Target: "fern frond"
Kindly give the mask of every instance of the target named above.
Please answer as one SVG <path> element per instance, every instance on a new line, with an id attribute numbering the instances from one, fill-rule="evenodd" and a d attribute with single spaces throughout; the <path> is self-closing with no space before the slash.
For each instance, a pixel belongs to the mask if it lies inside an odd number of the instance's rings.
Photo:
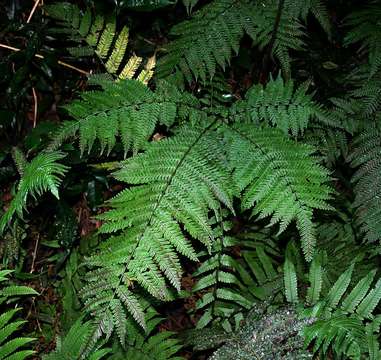
<path id="1" fill-rule="evenodd" d="M 357 43 L 361 43 L 360 50 L 362 52 L 366 51 L 369 55 L 370 75 L 371 77 L 381 69 L 381 46 L 379 40 L 381 36 L 381 26 L 379 21 L 381 14 L 381 9 L 380 2 L 374 1 L 367 5 L 362 9 L 351 13 L 345 20 L 345 25 L 351 28 L 345 37 L 344 42 L 346 46 Z"/>
<path id="2" fill-rule="evenodd" d="M 367 240 L 370 242 L 381 241 L 381 176 L 381 158 L 380 154 L 381 150 L 381 141 L 380 143 L 381 132 L 380 128 L 376 126 L 368 126 L 368 128 L 355 139 L 352 145 L 352 151 L 348 158 L 352 167 L 357 169 L 352 179 L 354 185 L 355 198 L 354 205 L 357 209 L 357 215 Z"/>
<path id="3" fill-rule="evenodd" d="M 207 128 L 194 130 L 188 128 L 181 131 L 174 137 L 151 143 L 145 153 L 139 154 L 123 162 L 120 170 L 114 174 L 115 178 L 133 186 L 124 190 L 107 203 L 111 210 L 98 217 L 105 221 L 100 230 L 104 233 L 121 232 L 104 243 L 101 253 L 92 256 L 87 263 L 95 269 L 88 277 L 88 285 L 82 290 L 88 309 L 101 317 L 110 312 L 109 318 L 116 322 L 110 307 L 114 301 L 119 301 L 127 307 L 127 312 L 132 314 L 137 322 L 144 326 L 144 319 L 136 297 L 129 288 L 134 284 L 139 285 L 154 297 L 167 301 L 170 297 L 167 286 L 167 281 L 180 291 L 181 268 L 178 253 L 184 255 L 193 260 L 197 259 L 195 252 L 184 234 L 180 225 L 194 238 L 200 241 L 210 248 L 213 235 L 208 220 L 208 209 L 218 211 L 220 201 L 231 209 L 231 184 L 229 184 L 229 174 L 222 159 L 223 147 L 217 134 L 211 130 L 212 122 Z M 126 303 L 122 294 L 127 292 L 130 300 Z"/>
<path id="4" fill-rule="evenodd" d="M 296 0 L 286 0 L 285 9 L 286 7 L 286 12 L 292 14 L 296 18 L 300 18 L 306 24 L 309 13 L 319 22 L 321 26 L 327 34 L 330 39 L 331 35 L 332 27 L 328 10 L 324 1 L 320 0 L 304 0 L 300 1 Z"/>
<path id="5" fill-rule="evenodd" d="M 87 339 L 91 336 L 93 329 L 93 325 L 89 322 L 83 322 L 81 318 L 73 324 L 67 334 L 63 337 L 58 337 L 56 344 L 56 349 L 48 354 L 42 357 L 43 360 L 51 360 L 74 359 L 81 359 L 80 355 L 83 347 Z M 99 350 L 99 346 L 94 348 L 93 349 L 91 355 L 85 359 L 94 360 L 99 360 L 103 358 L 108 354 L 109 354 L 111 349 L 103 348 Z"/>
<path id="6" fill-rule="evenodd" d="M 191 82 L 192 76 L 205 80 L 212 77 L 215 74 L 217 66 L 224 68 L 231 58 L 234 52 L 237 55 L 241 38 L 245 32 L 250 33 L 254 23 L 252 15 L 254 9 L 244 0 L 216 0 L 194 13 L 192 18 L 173 27 L 170 34 L 176 38 L 166 46 L 167 54 L 158 60 L 157 69 L 157 75 L 160 77 L 165 77 L 171 74 L 174 69 L 180 69 L 187 80 Z"/>
<path id="7" fill-rule="evenodd" d="M 254 3 L 243 0 L 215 0 L 193 14 L 192 18 L 173 27 L 170 34 L 176 38 L 166 46 L 167 54 L 158 60 L 157 73 L 158 77 L 165 77 L 169 75 L 176 69 L 181 71 L 187 80 L 191 81 L 193 76 L 204 81 L 214 75 L 218 66 L 224 69 L 234 54 L 238 53 L 240 40 L 246 32 L 260 49 L 265 48 L 272 40 L 272 34 L 277 16 L 277 1 L 270 0 L 263 3 Z M 290 74 L 290 58 L 288 53 L 289 49 L 301 50 L 303 46 L 301 24 L 285 10 L 282 14 L 271 51 L 273 55 L 277 58 L 286 74 Z"/>
<path id="8" fill-rule="evenodd" d="M 184 113 L 185 118 L 190 113 L 194 116 L 202 116 L 198 109 L 198 102 L 195 98 L 188 94 L 180 92 L 175 88 L 166 83 L 162 82 L 154 93 L 141 83 L 135 80 L 124 80 L 117 82 L 108 81 L 104 79 L 92 80 L 103 87 L 103 91 L 91 91 L 83 93 L 79 99 L 66 106 L 67 111 L 76 120 L 64 122 L 61 128 L 53 135 L 50 149 L 56 149 L 67 139 L 79 134 L 79 144 L 82 155 L 86 150 L 90 152 L 95 142 L 99 140 L 102 154 L 107 148 L 107 153 L 110 153 L 119 137 L 123 145 L 125 155 L 131 150 L 136 153 L 145 146 L 157 123 L 170 127 L 176 119 L 181 119 Z"/>
<path id="9" fill-rule="evenodd" d="M 290 131 L 293 136 L 297 136 L 299 133 L 303 133 L 308 126 L 309 120 L 313 117 L 319 116 L 320 106 L 312 100 L 312 95 L 307 94 L 308 82 L 295 89 L 293 81 L 284 82 L 280 75 L 274 80 L 270 80 L 265 87 L 259 84 L 252 87 L 246 94 L 246 99 L 235 104 L 231 110 L 231 114 L 236 120 L 257 123 L 264 121 L 269 124 L 278 127 L 287 135 Z"/>
<path id="10" fill-rule="evenodd" d="M 292 262 L 286 255 L 286 259 L 284 265 L 284 280 L 285 290 L 286 300 L 291 303 L 297 303 L 298 301 L 298 297 L 297 278 L 294 264 Z"/>
<path id="11" fill-rule="evenodd" d="M 127 59 L 127 48 L 129 40 L 129 30 L 125 25 L 118 33 L 116 29 L 115 17 L 106 21 L 104 17 L 100 15 L 94 16 L 89 8 L 83 13 L 77 5 L 65 2 L 60 2 L 44 6 L 47 13 L 50 17 L 58 22 L 58 27 L 49 29 L 50 34 L 65 34 L 69 35 L 69 40 L 73 42 L 78 43 L 78 47 L 68 47 L 67 49 L 72 56 L 79 57 L 91 56 L 95 54 L 99 57 L 108 73 L 120 79 L 130 79 L 135 78 L 142 82 L 147 83 L 153 75 L 153 70 L 154 64 L 146 65 L 150 67 L 150 72 L 145 69 L 138 72 L 139 65 L 141 64 L 143 59 L 134 55 Z M 79 46 L 85 42 L 87 46 Z M 134 66 L 130 67 L 133 62 Z"/>
<path id="12" fill-rule="evenodd" d="M 309 279 L 310 285 L 307 291 L 306 300 L 307 303 L 313 305 L 319 300 L 322 286 L 322 268 L 321 263 L 320 256 L 315 256 L 310 265 L 309 275 Z"/>
<path id="13" fill-rule="evenodd" d="M 29 295 L 39 295 L 34 289 L 25 286 L 9 285 L 5 287 L 1 287 L 0 292 L 0 303 L 4 311 L 0 315 L 0 359 L 19 360 L 23 360 L 34 354 L 36 352 L 29 349 L 25 349 L 26 345 L 35 340 L 34 338 L 24 337 L 16 337 L 15 334 L 26 321 L 20 320 L 11 320 L 22 308 L 14 308 L 10 310 L 6 310 L 4 304 L 14 302 L 19 300 L 20 296 Z M 9 270 L 2 270 L 0 273 L 0 281 L 9 281 L 8 276 L 13 271 Z"/>
<path id="14" fill-rule="evenodd" d="M 253 208 L 253 215 L 259 215 L 260 219 L 271 215 L 270 225 L 280 223 L 280 233 L 294 220 L 301 235 L 302 248 L 305 256 L 309 262 L 312 258 L 316 241 L 315 234 L 315 226 L 312 221 L 313 209 L 332 209 L 327 203 L 330 197 L 332 190 L 325 184 L 329 179 L 327 170 L 320 166 L 312 156 L 314 149 L 306 145 L 294 143 L 286 138 L 281 131 L 274 129 L 260 129 L 252 125 L 241 125 L 231 126 L 227 132 L 229 140 L 229 161 L 234 169 L 233 178 L 242 194 L 242 210 Z"/>
<path id="15" fill-rule="evenodd" d="M 126 326 L 127 339 L 125 347 L 123 348 L 119 345 L 113 349 L 113 354 L 108 358 L 111 360 L 127 359 L 132 360 L 149 360 L 153 359 L 162 360 L 180 360 L 184 358 L 175 355 L 182 346 L 179 340 L 175 338 L 175 332 L 165 331 L 155 333 L 153 331 L 156 326 L 161 320 L 152 308 L 146 315 L 147 320 L 147 329 L 146 333 L 143 333 L 141 328 L 134 322 L 128 319 Z"/>
<path id="16" fill-rule="evenodd" d="M 228 221 L 222 221 L 215 230 L 219 230 L 215 236 L 217 240 L 212 248 L 212 255 L 207 257 L 193 275 L 198 279 L 193 291 L 202 294 L 201 298 L 196 302 L 196 310 L 204 312 L 197 324 L 198 329 L 208 326 L 212 323 L 219 323 L 227 331 L 231 331 L 230 319 L 234 316 L 236 318 L 244 311 L 250 310 L 258 301 L 274 297 L 282 291 L 282 277 L 278 270 L 273 255 L 279 255 L 279 250 L 275 242 L 269 239 L 269 233 L 265 231 L 245 234 L 245 238 L 235 238 L 224 234 L 231 226 Z M 240 247 L 241 257 L 233 256 L 231 249 Z"/>
<path id="17" fill-rule="evenodd" d="M 2 233 L 15 214 L 18 214 L 21 218 L 25 207 L 26 209 L 28 196 L 31 195 L 36 198 L 49 190 L 56 198 L 59 198 L 58 188 L 68 168 L 64 165 L 59 163 L 58 161 L 64 158 L 66 154 L 56 151 L 58 152 L 43 152 L 37 156 L 28 163 L 24 164 L 23 174 L 17 188 L 17 192 L 15 196 L 12 200 L 7 211 L 0 219 L 0 233 Z"/>
<path id="18" fill-rule="evenodd" d="M 375 327 L 365 320 L 373 317 L 373 312 L 381 299 L 381 280 L 378 280 L 373 289 L 369 291 L 371 285 L 373 281 L 376 271 L 372 271 L 359 281 L 347 295 L 347 291 L 350 283 L 353 270 L 353 264 L 343 273 L 335 283 L 325 299 L 315 305 L 311 312 L 316 317 L 320 318 L 318 321 L 304 330 L 306 345 L 314 342 L 313 352 L 325 354 L 332 350 L 336 357 L 340 359 L 346 357 L 359 359 L 372 352 L 379 352 L 378 348 L 373 346 L 369 346 L 369 341 L 372 340 L 374 332 L 378 332 L 379 327 Z"/>

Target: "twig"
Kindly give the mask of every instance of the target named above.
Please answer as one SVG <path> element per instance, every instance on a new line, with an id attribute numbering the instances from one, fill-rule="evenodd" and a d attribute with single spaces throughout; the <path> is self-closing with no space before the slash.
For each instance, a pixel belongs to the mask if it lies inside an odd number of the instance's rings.
<path id="1" fill-rule="evenodd" d="M 87 76 L 87 75 L 91 74 L 90 73 L 86 71 L 69 64 L 60 60 L 57 61 L 58 64 L 76 71 Z M 2 48 L 14 51 L 16 52 L 21 51 L 21 49 L 7 45 L 0 43 L 0 48 Z M 41 59 L 44 59 L 44 56 L 40 54 L 35 54 L 34 56 Z"/>
<path id="2" fill-rule="evenodd" d="M 37 119 L 38 105 L 38 98 L 34 87 L 32 87 L 33 96 L 34 102 L 34 106 L 33 123 L 33 128 L 37 127 L 36 126 Z"/>
<path id="3" fill-rule="evenodd" d="M 32 263 L 30 273 L 33 273 L 35 269 L 34 269 L 36 257 L 37 255 L 37 251 L 39 240 L 39 235 L 38 233 L 37 237 L 33 253 Z"/>
<path id="4" fill-rule="evenodd" d="M 26 22 L 27 23 L 29 23 L 38 5 L 40 1 L 41 0 L 35 0 L 34 6 L 33 7 Z"/>

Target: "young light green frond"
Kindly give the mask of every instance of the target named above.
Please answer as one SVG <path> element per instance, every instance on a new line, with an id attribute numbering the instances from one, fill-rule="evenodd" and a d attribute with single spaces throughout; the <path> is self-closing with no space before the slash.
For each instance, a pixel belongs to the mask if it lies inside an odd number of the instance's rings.
<path id="1" fill-rule="evenodd" d="M 100 230 L 102 233 L 121 232 L 118 236 L 106 241 L 102 252 L 91 257 L 88 262 L 91 267 L 102 268 L 102 279 L 88 277 L 88 284 L 82 292 L 89 311 L 102 313 L 118 299 L 126 306 L 127 313 L 131 313 L 137 322 L 144 326 L 137 301 L 133 300 L 136 296 L 131 291 L 129 297 L 123 295 L 132 284 L 136 283 L 158 299 L 167 300 L 171 297 L 167 288 L 167 281 L 178 290 L 180 290 L 181 267 L 178 253 L 182 254 L 193 260 L 198 259 L 182 229 L 209 247 L 213 238 L 212 230 L 208 222 L 208 210 L 219 211 L 219 201 L 232 210 L 232 199 L 230 178 L 223 160 L 223 145 L 217 133 L 211 130 L 212 122 L 207 129 L 184 129 L 172 138 L 150 143 L 145 152 L 128 159 L 121 164 L 121 169 L 113 174 L 117 180 L 124 182 L 131 186 L 108 202 L 110 210 L 98 217 L 105 221 Z M 119 323 L 114 319 L 114 324 Z"/>
<path id="2" fill-rule="evenodd" d="M 0 233 L 2 233 L 13 217 L 16 214 L 21 217 L 25 208 L 27 207 L 28 196 L 31 195 L 36 198 L 49 190 L 56 198 L 59 198 L 58 189 L 66 172 L 68 167 L 58 162 L 66 156 L 64 153 L 56 151 L 54 152 L 43 152 L 38 155 L 29 162 L 24 165 L 23 174 L 17 188 L 17 192 L 10 204 L 8 209 L 0 220 Z"/>
<path id="3" fill-rule="evenodd" d="M 181 118 L 183 114 L 193 113 L 193 116 L 200 114 L 198 101 L 190 95 L 182 93 L 167 83 L 163 82 L 159 84 L 157 89 L 154 93 L 141 83 L 135 80 L 122 80 L 118 82 L 107 81 L 106 79 L 99 79 L 94 81 L 103 87 L 103 91 L 91 91 L 83 93 L 80 100 L 76 100 L 66 107 L 67 111 L 76 120 L 64 122 L 61 128 L 53 135 L 50 149 L 56 149 L 68 138 L 79 135 L 79 145 L 82 153 L 91 151 L 95 142 L 99 141 L 101 153 L 105 151 L 109 154 L 115 145 L 117 138 L 121 139 L 124 149 L 125 155 L 132 150 L 135 154 L 144 147 L 154 131 L 155 127 L 158 123 L 169 127 L 173 124 L 176 118 Z"/>
<path id="4" fill-rule="evenodd" d="M 117 33 L 115 18 L 106 21 L 104 17 L 100 15 L 94 16 L 92 10 L 89 8 L 83 13 L 77 5 L 65 2 L 59 2 L 53 4 L 45 5 L 44 8 L 48 16 L 57 21 L 57 27 L 50 27 L 49 32 L 54 35 L 57 34 L 67 34 L 70 41 L 78 43 L 79 47 L 69 47 L 67 49 L 72 56 L 79 57 L 93 56 L 95 54 L 100 58 L 107 72 L 116 78 L 123 79 L 136 77 L 138 80 L 138 68 L 142 61 L 142 59 L 135 56 L 127 57 L 127 50 L 129 35 L 129 29 L 125 26 Z M 144 83 L 146 84 L 152 76 L 154 72 L 150 71 L 145 73 Z M 81 46 L 85 43 L 87 46 Z M 130 67 L 133 62 L 134 66 Z M 138 63 L 135 59 L 139 59 Z"/>
<path id="5" fill-rule="evenodd" d="M 306 83 L 295 89 L 293 81 L 284 82 L 280 75 L 274 80 L 269 81 L 265 87 L 259 84 L 253 86 L 246 94 L 246 99 L 235 104 L 231 110 L 231 117 L 237 121 L 247 121 L 255 123 L 259 123 L 263 121 L 280 129 L 286 134 L 290 133 L 294 136 L 304 132 L 308 125 L 311 118 L 316 116 L 321 107 L 313 100 L 311 95 L 307 93 L 308 84 Z"/>
<path id="6" fill-rule="evenodd" d="M 352 167 L 357 169 L 352 179 L 354 185 L 355 198 L 354 205 L 357 209 L 357 215 L 363 231 L 368 241 L 373 242 L 381 240 L 381 157 L 381 141 L 380 143 L 381 132 L 380 128 L 376 126 L 369 126 L 365 131 L 356 137 L 352 145 L 352 151 L 347 159 L 351 162 Z"/>
<path id="7" fill-rule="evenodd" d="M 327 202 L 332 191 L 326 184 L 329 180 L 328 171 L 319 165 L 312 155 L 314 151 L 312 147 L 302 144 L 298 144 L 288 139 L 278 129 L 261 129 L 254 125 L 239 124 L 234 126 L 230 126 L 226 131 L 228 142 L 229 162 L 234 170 L 233 178 L 238 188 L 242 193 L 242 209 L 253 209 L 253 215 L 257 215 L 261 218 L 271 216 L 270 225 L 280 223 L 280 233 L 287 228 L 291 221 L 295 220 L 300 234 L 304 255 L 309 262 L 312 258 L 315 245 L 315 227 L 312 221 L 313 209 L 331 209 Z"/>

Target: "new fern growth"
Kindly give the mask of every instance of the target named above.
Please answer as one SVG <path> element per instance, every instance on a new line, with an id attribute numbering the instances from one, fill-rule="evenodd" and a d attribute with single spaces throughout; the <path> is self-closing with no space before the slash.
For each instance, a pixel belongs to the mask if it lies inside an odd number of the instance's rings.
<path id="1" fill-rule="evenodd" d="M 127 48 L 129 40 L 129 29 L 125 26 L 117 33 L 115 18 L 106 21 L 104 17 L 100 15 L 94 16 L 92 10 L 88 7 L 84 13 L 76 5 L 65 2 L 51 4 L 44 7 L 48 15 L 59 23 L 57 28 L 51 27 L 48 31 L 54 35 L 59 35 L 64 34 L 68 36 L 68 40 L 77 44 L 77 46 L 67 48 L 70 54 L 76 57 L 92 56 L 94 53 L 99 57 L 108 73 L 120 79 L 130 79 L 135 77 L 140 81 L 145 84 L 149 81 L 153 74 L 153 69 L 155 65 L 155 57 L 150 58 L 146 63 L 145 67 L 139 73 L 138 71 L 143 59 L 135 55 L 132 56 L 127 59 Z M 85 42 L 88 46 L 79 46 Z"/>
<path id="2" fill-rule="evenodd" d="M 6 213 L 0 218 L 0 233 L 4 231 L 5 228 L 15 214 L 22 217 L 23 211 L 27 206 L 27 200 L 29 195 L 35 197 L 39 196 L 48 191 L 52 193 L 57 198 L 59 198 L 58 189 L 62 181 L 62 179 L 68 168 L 57 161 L 64 159 L 65 154 L 59 151 L 51 152 L 44 152 L 38 155 L 29 162 L 26 161 L 23 154 L 18 149 L 14 149 L 14 159 L 20 173 L 21 179 L 17 187 L 17 191 L 15 196 L 12 200 Z"/>

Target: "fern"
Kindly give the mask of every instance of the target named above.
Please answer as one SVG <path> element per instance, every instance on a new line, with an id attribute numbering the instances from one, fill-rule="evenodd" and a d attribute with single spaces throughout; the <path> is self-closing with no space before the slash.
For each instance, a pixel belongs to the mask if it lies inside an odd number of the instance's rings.
<path id="1" fill-rule="evenodd" d="M 157 69 L 157 75 L 160 77 L 168 76 L 175 68 L 179 68 L 188 81 L 191 81 L 192 77 L 200 78 L 204 81 L 214 75 L 218 66 L 224 68 L 232 56 L 232 52 L 238 53 L 240 40 L 245 31 L 251 34 L 254 21 L 252 16 L 253 9 L 248 2 L 239 0 L 215 0 L 198 11 L 193 15 L 191 20 L 186 21 L 175 26 L 171 30 L 171 35 L 177 38 L 166 46 L 167 54 L 158 60 Z"/>
<path id="2" fill-rule="evenodd" d="M 93 328 L 91 322 L 83 322 L 82 319 L 78 319 L 73 325 L 65 336 L 64 338 L 58 337 L 56 341 L 56 349 L 47 355 L 43 356 L 43 360 L 51 360 L 74 359 L 80 359 L 81 350 L 84 345 L 89 337 L 91 336 Z M 104 348 L 102 349 L 94 348 L 91 355 L 85 359 L 92 360 L 99 360 L 101 359 L 110 352 L 110 349 Z"/>
<path id="3" fill-rule="evenodd" d="M 362 226 L 362 229 L 365 234 L 368 241 L 372 242 L 381 240 L 381 223 L 380 218 L 381 212 L 381 202 L 380 198 L 381 188 L 381 181 L 380 177 L 381 167 L 381 156 L 380 158 L 381 145 L 380 140 L 381 132 L 378 126 L 369 126 L 366 130 L 355 139 L 352 146 L 354 148 L 348 158 L 351 162 L 352 167 L 358 168 L 351 181 L 355 184 L 354 191 L 356 195 L 354 205 L 357 209 L 357 215 Z"/>
<path id="4" fill-rule="evenodd" d="M 327 8 L 323 0 L 309 0 L 305 1 L 291 0 L 286 0 L 285 8 L 287 12 L 291 14 L 296 18 L 300 18 L 303 22 L 307 22 L 308 15 L 311 14 L 320 24 L 327 34 L 330 39 L 331 35 L 331 23 Z"/>
<path id="5" fill-rule="evenodd" d="M 269 81 L 265 87 L 259 84 L 254 86 L 247 92 L 245 100 L 234 104 L 230 114 L 238 120 L 259 123 L 262 121 L 279 128 L 287 135 L 290 131 L 293 136 L 296 136 L 304 131 L 308 127 L 310 119 L 314 117 L 320 117 L 323 108 L 312 100 L 312 96 L 307 94 L 308 82 L 294 90 L 294 83 L 291 81 L 285 82 L 279 75 L 276 80 Z"/>
<path id="6" fill-rule="evenodd" d="M 27 358 L 35 353 L 35 351 L 28 349 L 24 349 L 24 346 L 35 340 L 34 338 L 24 337 L 19 337 L 9 338 L 27 321 L 19 320 L 16 321 L 11 319 L 22 309 L 17 307 L 6 311 L 4 305 L 17 301 L 20 296 L 33 295 L 39 295 L 36 291 L 31 288 L 25 286 L 11 285 L 7 286 L 2 286 L 0 294 L 0 304 L 4 311 L 0 315 L 0 359 L 15 360 L 22 360 Z M 13 271 L 9 270 L 0 270 L 0 282 L 9 281 L 8 276 Z"/>
<path id="7" fill-rule="evenodd" d="M 114 344 L 113 353 L 109 358 L 111 360 L 121 360 L 125 359 L 134 360 L 149 360 L 153 359 L 162 360 L 180 360 L 184 358 L 175 356 L 178 350 L 182 348 L 180 341 L 175 338 L 173 332 L 169 331 L 163 331 L 155 334 L 154 330 L 157 325 L 162 319 L 158 315 L 156 311 L 151 308 L 146 314 L 147 326 L 147 330 L 144 334 L 141 329 L 134 321 L 127 321 L 127 327 L 126 331 L 128 335 L 125 348 L 121 348 L 120 344 Z"/>
<path id="8" fill-rule="evenodd" d="M 153 74 L 153 69 L 155 65 L 155 57 L 150 58 L 146 63 L 145 67 L 139 73 L 138 71 L 143 59 L 135 55 L 131 56 L 127 61 L 126 56 L 129 37 L 129 30 L 125 25 L 118 33 L 116 30 L 116 23 L 114 18 L 106 22 L 104 17 L 100 15 L 94 16 L 90 8 L 87 8 L 83 14 L 78 6 L 65 2 L 51 4 L 44 7 L 48 15 L 59 23 L 57 28 L 51 27 L 48 31 L 53 34 L 65 34 L 69 35 L 69 40 L 78 44 L 76 47 L 70 47 L 67 49 L 71 55 L 78 57 L 91 56 L 95 54 L 99 57 L 108 73 L 122 79 L 130 79 L 134 77 L 146 85 Z M 80 46 L 84 41 L 88 46 Z"/>
<path id="9" fill-rule="evenodd" d="M 301 236 L 303 252 L 309 262 L 312 258 L 316 241 L 315 234 L 315 226 L 312 221 L 313 209 L 332 209 L 327 203 L 332 191 L 324 183 L 329 180 L 327 171 L 315 162 L 312 156 L 314 149 L 304 144 L 297 144 L 289 140 L 279 131 L 275 129 L 259 129 L 251 125 L 236 125 L 228 130 L 229 142 L 229 158 L 231 165 L 234 169 L 233 176 L 234 180 L 242 194 L 242 210 L 250 209 L 254 206 L 252 214 L 257 215 L 261 218 L 271 216 L 270 225 L 280 223 L 279 233 L 285 230 L 292 220 L 296 220 L 296 224 Z"/>
<path id="10" fill-rule="evenodd" d="M 66 107 L 67 111 L 76 120 L 64 122 L 60 129 L 54 134 L 50 149 L 56 149 L 66 140 L 79 134 L 79 144 L 82 155 L 86 150 L 90 152 L 96 140 L 99 140 L 101 154 L 107 149 L 107 153 L 110 154 L 119 136 L 123 145 L 125 156 L 131 150 L 135 153 L 144 147 L 158 123 L 169 127 L 173 124 L 176 118 L 187 117 L 191 111 L 190 117 L 203 116 L 197 111 L 198 101 L 193 97 L 185 93 L 181 93 L 176 89 L 168 84 L 162 83 L 158 87 L 155 93 L 136 80 L 126 80 L 115 82 L 100 79 L 95 82 L 102 86 L 103 90 L 86 92 L 81 95 L 81 99 L 75 101 Z"/>
<path id="11" fill-rule="evenodd" d="M 361 44 L 360 49 L 361 53 L 365 51 L 369 53 L 370 76 L 375 75 L 381 68 L 381 46 L 379 40 L 381 36 L 381 26 L 379 22 L 379 19 L 381 15 L 381 7 L 379 1 L 373 1 L 361 10 L 355 11 L 348 16 L 345 21 L 346 26 L 350 27 L 352 29 L 345 35 L 344 43 L 346 46 L 357 43 Z"/>
<path id="12" fill-rule="evenodd" d="M 238 53 L 240 40 L 246 32 L 253 40 L 262 50 L 270 44 L 272 53 L 280 61 L 282 68 L 286 74 L 290 74 L 290 58 L 288 53 L 289 49 L 301 50 L 303 47 L 301 26 L 297 19 L 289 15 L 286 10 L 282 12 L 277 29 L 273 29 L 278 13 L 278 2 L 272 0 L 257 4 L 243 0 L 215 0 L 198 11 L 188 20 L 173 27 L 170 34 L 176 38 L 166 46 L 167 54 L 158 60 L 157 73 L 159 77 L 169 76 L 176 68 L 180 70 L 190 83 L 193 76 L 204 81 L 214 75 L 218 66 L 225 68 L 234 53 Z"/>
<path id="13" fill-rule="evenodd" d="M 166 279 L 178 290 L 180 289 L 181 268 L 177 253 L 184 255 L 193 260 L 197 260 L 196 254 L 180 228 L 179 223 L 194 238 L 210 247 L 213 236 L 208 220 L 208 208 L 218 212 L 219 200 L 231 209 L 231 191 L 228 183 L 229 175 L 224 164 L 221 160 L 221 149 L 218 136 L 211 131 L 212 123 L 207 128 L 198 130 L 184 129 L 174 137 L 150 144 L 146 152 L 125 161 L 120 170 L 113 175 L 119 180 L 134 186 L 123 191 L 107 204 L 113 209 L 98 217 L 106 221 L 101 228 L 102 233 L 122 232 L 105 242 L 101 252 L 93 256 L 87 264 L 96 268 L 88 277 L 89 284 L 82 290 L 88 310 L 94 313 L 101 322 L 105 319 L 113 319 L 113 324 L 120 327 L 119 320 L 123 319 L 123 304 L 141 326 L 145 327 L 144 317 L 138 301 L 129 288 L 135 283 L 160 300 L 168 300 L 170 296 L 167 287 Z M 117 311 L 121 313 L 121 317 L 112 314 Z M 122 344 L 124 336 L 120 337 Z"/>
<path id="14" fill-rule="evenodd" d="M 27 205 L 27 199 L 30 194 L 34 197 L 39 196 L 48 191 L 49 191 L 57 198 L 59 199 L 58 188 L 62 180 L 61 178 L 66 172 L 68 168 L 64 165 L 59 163 L 58 161 L 64 158 L 65 154 L 61 152 L 44 152 L 35 157 L 31 162 L 26 162 L 19 149 L 14 149 L 14 155 L 15 161 L 19 169 L 21 175 L 21 179 L 18 185 L 16 195 L 12 200 L 6 213 L 0 218 L 0 232 L 1 234 L 16 212 L 20 217 Z"/>
<path id="15" fill-rule="evenodd" d="M 275 268 L 276 264 L 273 257 L 279 254 L 279 249 L 273 240 L 269 239 L 270 234 L 266 232 L 251 233 L 244 234 L 244 238 L 237 238 L 225 235 L 223 231 L 228 231 L 231 225 L 226 221 L 222 221 L 216 229 L 218 233 L 218 239 L 212 248 L 212 255 L 207 257 L 193 275 L 198 280 L 192 291 L 201 293 L 201 297 L 196 303 L 196 310 L 203 313 L 197 324 L 196 328 L 200 329 L 217 322 L 227 331 L 232 331 L 230 319 L 234 317 L 236 323 L 243 316 L 242 312 L 249 310 L 260 300 L 265 300 L 270 297 L 274 297 L 282 290 L 281 281 L 281 276 Z M 240 248 L 240 259 L 233 255 L 232 249 Z"/>
<path id="16" fill-rule="evenodd" d="M 378 355 L 380 352 L 379 348 L 374 342 L 377 338 L 375 334 L 379 330 L 378 327 L 372 327 L 372 322 L 366 319 L 373 319 L 373 312 L 381 299 L 381 280 L 378 280 L 373 289 L 370 290 L 376 271 L 372 271 L 363 278 L 348 293 L 348 288 L 350 283 L 353 270 L 353 266 L 350 266 L 338 279 L 329 292 L 327 297 L 323 300 L 315 305 L 308 313 L 320 319 L 312 325 L 304 330 L 307 345 L 314 342 L 313 350 L 326 355 L 330 348 L 334 353 L 336 359 L 348 358 L 360 359 L 364 355 L 373 353 Z"/>

